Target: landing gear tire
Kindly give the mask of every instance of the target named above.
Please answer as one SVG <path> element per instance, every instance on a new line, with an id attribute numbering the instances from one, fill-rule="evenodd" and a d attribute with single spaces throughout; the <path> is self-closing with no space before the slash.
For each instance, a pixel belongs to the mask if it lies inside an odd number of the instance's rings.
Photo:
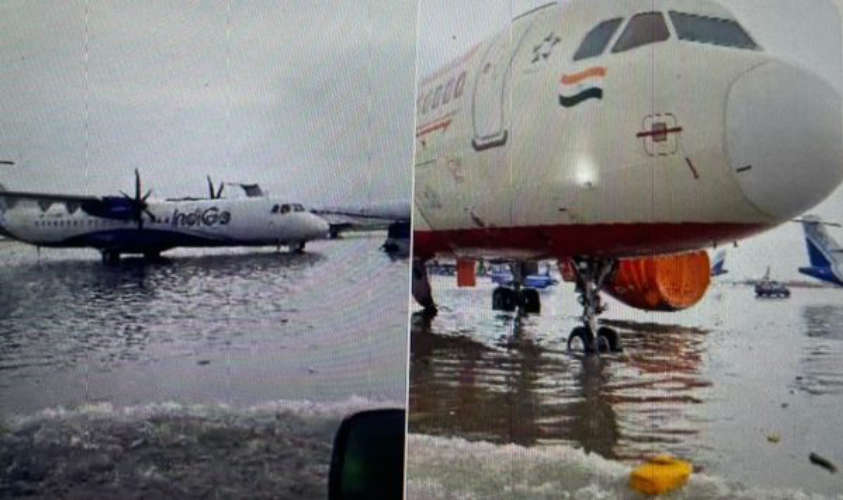
<path id="1" fill-rule="evenodd" d="M 520 291 L 520 302 L 523 312 L 529 314 L 539 314 L 541 309 L 539 292 L 535 289 L 531 288 L 525 288 Z"/>
<path id="2" fill-rule="evenodd" d="M 597 335 L 597 341 L 600 352 L 621 352 L 620 342 L 618 333 L 614 329 L 607 327 L 599 327 Z"/>
<path id="3" fill-rule="evenodd" d="M 438 311 L 432 296 L 432 292 L 428 276 L 426 264 L 422 259 L 413 259 L 412 268 L 412 273 L 411 292 L 415 300 L 424 308 L 424 316 L 431 317 L 435 316 Z"/>
<path id="4" fill-rule="evenodd" d="M 579 347 L 579 350 L 584 353 L 589 354 L 593 352 L 593 335 L 587 327 L 580 326 L 573 329 L 568 338 L 567 343 L 568 352 L 578 350 L 573 348 Z"/>
<path id="5" fill-rule="evenodd" d="M 110 265 L 114 265 L 119 263 L 120 259 L 120 253 L 116 251 L 108 250 L 103 250 L 101 253 L 103 263 Z"/>
<path id="6" fill-rule="evenodd" d="M 291 253 L 298 254 L 299 254 L 303 253 L 305 248 L 306 242 L 302 241 L 300 242 L 294 243 L 290 245 L 290 249 Z"/>
<path id="7" fill-rule="evenodd" d="M 504 287 L 498 287 L 494 289 L 492 296 L 492 309 L 497 311 L 512 312 L 517 308 L 518 304 L 517 296 L 515 290 Z"/>

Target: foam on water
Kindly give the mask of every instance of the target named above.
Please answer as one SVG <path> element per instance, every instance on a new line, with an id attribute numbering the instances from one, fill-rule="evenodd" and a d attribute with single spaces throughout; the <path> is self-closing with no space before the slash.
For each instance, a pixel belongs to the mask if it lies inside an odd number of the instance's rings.
<path id="1" fill-rule="evenodd" d="M 12 416 L 0 423 L 0 497 L 24 495 L 37 498 L 164 498 L 325 498 L 333 439 L 341 419 L 360 410 L 400 407 L 401 403 L 352 396 L 340 401 L 276 400 L 242 408 L 219 404 L 188 404 L 165 402 L 122 407 L 105 402 L 81 405 L 74 408 L 55 407 L 27 415 Z"/>
<path id="2" fill-rule="evenodd" d="M 7 430 L 14 431 L 35 423 L 51 420 L 55 421 L 81 419 L 109 419 L 115 421 L 128 421 L 170 416 L 205 418 L 216 418 L 233 417 L 258 419 L 281 413 L 307 419 L 320 419 L 341 418 L 357 412 L 371 409 L 404 407 L 404 402 L 372 400 L 355 395 L 343 400 L 322 402 L 306 400 L 278 400 L 265 402 L 243 408 L 236 408 L 224 403 L 212 404 L 186 404 L 173 401 L 158 402 L 132 406 L 116 406 L 109 402 L 99 402 L 80 405 L 73 408 L 57 407 L 44 409 L 29 415 L 16 415 L 5 418 L 2 424 Z"/>
<path id="3" fill-rule="evenodd" d="M 409 450 L 407 472 L 408 498 L 478 499 L 501 498 L 560 499 L 586 499 L 645 498 L 629 488 L 628 483 L 631 466 L 565 445 L 527 447 L 511 444 L 502 445 L 485 442 L 410 433 L 407 441 Z M 711 499 L 820 499 L 828 497 L 791 489 L 770 489 L 751 487 L 706 474 L 694 474 L 683 488 L 663 497 L 674 499 L 704 498 Z"/>

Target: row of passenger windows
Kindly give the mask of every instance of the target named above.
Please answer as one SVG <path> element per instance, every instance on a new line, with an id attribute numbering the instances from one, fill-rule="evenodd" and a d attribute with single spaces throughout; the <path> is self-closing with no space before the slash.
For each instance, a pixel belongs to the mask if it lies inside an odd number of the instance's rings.
<path id="1" fill-rule="evenodd" d="M 758 49 L 756 44 L 735 20 L 670 11 L 669 15 L 680 40 L 753 50 Z M 664 16 L 659 12 L 648 12 L 638 14 L 632 17 L 612 49 L 612 53 L 622 52 L 648 44 L 668 40 L 670 35 Z M 623 21 L 623 18 L 614 18 L 600 23 L 587 34 L 574 56 L 574 61 L 597 56 L 603 53 L 611 39 Z"/>
<path id="2" fill-rule="evenodd" d="M 461 97 L 463 93 L 466 79 L 466 72 L 462 71 L 457 77 L 452 78 L 446 83 L 438 86 L 419 98 L 418 104 L 422 114 L 426 114 L 427 112 L 438 108 L 440 104 L 445 105 L 453 99 Z"/>
<path id="3" fill-rule="evenodd" d="M 279 213 L 284 214 L 292 212 L 301 212 L 305 211 L 304 207 L 300 204 L 295 203 L 293 204 L 276 204 L 271 208 L 271 213 L 275 214 Z"/>
<path id="4" fill-rule="evenodd" d="M 128 221 L 113 220 L 105 219 L 86 219 L 82 220 L 76 219 L 59 219 L 57 220 L 37 220 L 33 223 L 37 227 L 95 227 L 119 225 L 128 223 Z M 152 221 L 155 222 L 168 222 L 168 219 L 164 221 Z"/>

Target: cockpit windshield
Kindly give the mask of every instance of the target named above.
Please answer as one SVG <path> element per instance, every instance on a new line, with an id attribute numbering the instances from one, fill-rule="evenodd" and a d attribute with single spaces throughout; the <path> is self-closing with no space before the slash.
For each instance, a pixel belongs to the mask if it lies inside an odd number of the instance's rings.
<path id="1" fill-rule="evenodd" d="M 667 40 L 670 35 L 664 19 L 661 13 L 657 12 L 640 13 L 632 17 L 612 49 L 613 53 L 622 52 L 645 45 L 662 41 Z"/>
<path id="2" fill-rule="evenodd" d="M 677 37 L 681 40 L 754 50 L 760 49 L 757 45 L 736 21 L 729 19 L 710 17 L 692 14 L 670 11 L 669 14 L 677 33 Z"/>
<path id="3" fill-rule="evenodd" d="M 599 55 L 603 52 L 620 24 L 623 18 L 616 18 L 601 22 L 588 33 L 574 55 L 573 59 L 575 61 L 592 57 Z"/>

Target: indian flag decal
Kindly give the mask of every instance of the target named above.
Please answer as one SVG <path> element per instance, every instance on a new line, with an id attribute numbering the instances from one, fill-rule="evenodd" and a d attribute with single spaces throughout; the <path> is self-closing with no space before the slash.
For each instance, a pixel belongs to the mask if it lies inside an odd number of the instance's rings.
<path id="1" fill-rule="evenodd" d="M 563 75 L 560 81 L 560 85 L 559 102 L 561 106 L 568 108 L 575 106 L 588 99 L 602 99 L 603 95 L 602 81 L 607 72 L 607 68 L 600 66 L 595 66 L 574 74 Z"/>

